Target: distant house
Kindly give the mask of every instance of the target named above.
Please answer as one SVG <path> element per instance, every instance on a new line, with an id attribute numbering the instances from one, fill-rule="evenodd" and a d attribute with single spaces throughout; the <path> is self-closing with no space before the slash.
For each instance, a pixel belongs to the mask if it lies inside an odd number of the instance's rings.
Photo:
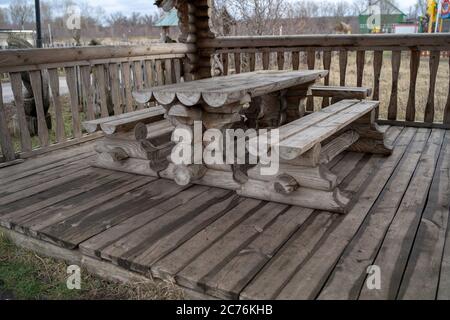
<path id="1" fill-rule="evenodd" d="M 153 26 L 162 28 L 161 37 L 161 42 L 172 42 L 171 38 L 170 37 L 170 28 L 173 27 L 178 27 L 179 23 L 179 20 L 177 10 L 174 8 L 164 14 Z"/>
<path id="2" fill-rule="evenodd" d="M 405 23 L 407 15 L 398 8 L 388 0 L 379 0 L 377 1 L 372 1 L 366 10 L 363 11 L 359 16 L 360 33 L 364 34 L 371 33 L 394 33 L 395 29 L 395 25 Z M 380 20 L 381 24 L 377 27 L 373 27 L 369 21 L 372 20 L 369 18 L 375 14 L 380 14 L 381 19 Z"/>
<path id="3" fill-rule="evenodd" d="M 7 42 L 9 35 L 13 35 L 16 37 L 21 38 L 25 40 L 34 46 L 35 44 L 35 31 L 33 30 L 24 30 L 4 29 L 0 29 L 0 47 L 3 48 L 7 48 L 8 46 L 8 42 Z"/>

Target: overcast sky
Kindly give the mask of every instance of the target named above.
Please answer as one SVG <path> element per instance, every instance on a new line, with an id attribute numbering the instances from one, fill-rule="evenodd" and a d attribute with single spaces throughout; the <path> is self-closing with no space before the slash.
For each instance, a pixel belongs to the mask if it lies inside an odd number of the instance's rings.
<path id="1" fill-rule="evenodd" d="M 126 15 L 127 15 L 134 11 L 143 14 L 147 14 L 156 12 L 156 8 L 153 4 L 155 0 L 92 0 L 88 1 L 91 6 L 101 6 L 105 10 L 107 14 L 119 11 Z M 399 3 L 401 9 L 405 11 L 416 1 L 413 0 L 400 0 L 396 1 Z M 0 7 L 7 7 L 12 0 L 0 0 Z M 294 2 L 296 0 L 291 0 Z M 74 1 L 77 2 L 77 0 Z"/>

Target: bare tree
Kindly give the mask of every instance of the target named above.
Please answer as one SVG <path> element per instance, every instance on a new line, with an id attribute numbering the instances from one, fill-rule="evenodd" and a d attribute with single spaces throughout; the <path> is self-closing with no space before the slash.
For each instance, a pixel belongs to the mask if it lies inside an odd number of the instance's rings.
<path id="1" fill-rule="evenodd" d="M 247 1 L 237 0 L 227 0 L 224 4 L 232 15 L 241 21 L 246 30 L 244 31 L 250 35 L 254 35 L 273 34 L 278 32 L 277 27 L 279 27 L 279 23 L 286 11 L 286 0 L 251 0 Z"/>
<path id="2" fill-rule="evenodd" d="M 7 10 L 2 8 L 0 8 L 0 28 L 6 28 L 8 27 L 10 23 Z"/>
<path id="3" fill-rule="evenodd" d="M 24 29 L 26 23 L 30 23 L 33 18 L 33 7 L 28 1 L 24 0 L 12 0 L 8 8 L 11 20 L 13 25 L 22 29 Z"/>

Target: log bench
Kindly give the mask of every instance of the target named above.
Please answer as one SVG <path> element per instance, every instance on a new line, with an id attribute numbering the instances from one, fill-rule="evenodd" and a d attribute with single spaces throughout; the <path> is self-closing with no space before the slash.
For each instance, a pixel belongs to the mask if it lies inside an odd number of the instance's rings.
<path id="1" fill-rule="evenodd" d="M 167 156 L 169 156 L 173 146 L 171 138 L 173 127 L 169 121 L 165 120 L 165 110 L 161 107 L 154 107 L 114 116 L 83 122 L 84 128 L 90 133 L 100 130 L 105 134 L 103 138 L 97 141 L 94 148 L 98 155 L 93 165 L 98 167 L 143 175 L 146 175 L 158 177 L 158 172 L 165 169 L 168 164 Z"/>
<path id="2" fill-rule="evenodd" d="M 367 87 L 352 87 L 338 86 L 334 86 L 312 85 L 310 96 L 316 97 L 331 98 L 331 105 L 341 100 L 348 99 L 357 99 L 362 100 L 366 99 L 370 97 L 372 93 L 372 89 Z"/>
<path id="3" fill-rule="evenodd" d="M 345 194 L 341 193 L 337 185 L 337 177 L 324 166 L 345 150 L 368 153 L 388 155 L 392 153 L 392 148 L 385 145 L 384 135 L 375 122 L 375 109 L 380 105 L 378 101 L 343 100 L 324 109 L 282 126 L 279 129 L 279 142 L 271 143 L 271 152 L 276 152 L 279 156 L 279 169 L 276 176 L 261 175 L 262 164 L 247 171 L 248 181 L 239 188 L 238 193 L 245 196 L 279 202 L 344 213 L 346 212 L 350 200 Z"/>

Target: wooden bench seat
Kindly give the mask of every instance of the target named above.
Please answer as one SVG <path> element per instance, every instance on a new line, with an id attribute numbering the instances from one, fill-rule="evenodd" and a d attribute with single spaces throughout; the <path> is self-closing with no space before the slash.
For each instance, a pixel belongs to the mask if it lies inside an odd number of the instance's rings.
<path id="1" fill-rule="evenodd" d="M 350 200 L 346 195 L 341 193 L 337 185 L 337 177 L 329 171 L 325 165 L 345 150 L 389 155 L 392 151 L 391 147 L 384 145 L 384 134 L 375 123 L 375 109 L 380 105 L 378 101 L 343 100 L 319 111 L 284 125 L 279 128 L 279 141 L 270 141 L 270 148 L 272 153 L 278 153 L 279 169 L 276 176 L 262 175 L 261 170 L 265 165 L 260 164 L 246 172 L 250 179 L 238 190 L 239 194 L 251 197 L 284 203 L 343 213 L 347 211 Z"/>
<path id="2" fill-rule="evenodd" d="M 286 125 L 286 127 L 291 128 L 291 135 L 283 137 L 278 146 L 280 151 L 280 156 L 287 160 L 297 157 L 313 147 L 315 145 L 323 141 L 351 124 L 355 121 L 368 114 L 378 106 L 380 102 L 372 101 L 344 100 L 331 107 L 318 112 L 312 117 L 308 116 Z M 283 130 L 282 126 L 279 130 Z"/>
<path id="3" fill-rule="evenodd" d="M 88 132 L 95 132 L 100 128 L 105 134 L 104 138 L 100 139 L 96 142 L 95 151 L 99 154 L 94 165 L 98 167 L 143 175 L 158 176 L 158 172 L 165 169 L 168 164 L 167 156 L 171 153 L 173 145 L 171 141 L 171 135 L 174 127 L 168 120 L 164 119 L 165 109 L 161 107 L 153 107 L 146 109 L 132 112 L 110 117 L 106 117 L 82 123 Z"/>
<path id="4" fill-rule="evenodd" d="M 117 132 L 126 132 L 135 127 L 139 123 L 145 124 L 155 122 L 164 119 L 165 108 L 158 106 L 136 111 L 108 117 L 101 118 L 89 121 L 83 122 L 83 125 L 87 132 L 90 133 L 96 132 L 99 128 L 106 134 L 113 134 Z"/>
<path id="5" fill-rule="evenodd" d="M 311 95 L 317 97 L 330 97 L 336 99 L 356 99 L 363 100 L 368 98 L 372 93 L 372 89 L 367 87 L 355 87 L 335 86 L 331 86 L 315 85 L 311 87 Z"/>

